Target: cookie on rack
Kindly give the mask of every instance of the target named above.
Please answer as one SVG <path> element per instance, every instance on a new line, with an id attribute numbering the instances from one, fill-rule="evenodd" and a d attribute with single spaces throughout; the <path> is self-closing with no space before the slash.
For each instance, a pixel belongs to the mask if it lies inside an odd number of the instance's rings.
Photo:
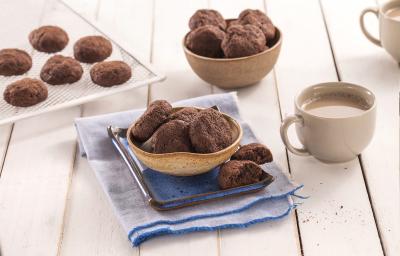
<path id="1" fill-rule="evenodd" d="M 7 76 L 21 75 L 27 72 L 32 66 L 32 60 L 29 54 L 26 52 L 22 50 L 14 48 L 10 48 L 8 49 L 4 49 L 0 50 L 0 75 Z"/>
<path id="2" fill-rule="evenodd" d="M 122 84 L 126 82 L 131 78 L 132 74 L 131 69 L 129 65 L 122 61 L 103 61 L 105 62 L 100 62 L 96 64 L 91 68 L 90 73 L 91 78 L 94 83 L 101 86 L 105 87 L 109 87 Z"/>
<path id="3" fill-rule="evenodd" d="M 81 38 L 75 43 L 73 48 L 74 52 L 74 57 L 79 61 L 85 63 L 92 63 L 99 62 L 104 60 L 110 56 L 112 52 L 112 45 L 110 41 L 105 38 L 101 36 L 86 36 Z"/>
<path id="4" fill-rule="evenodd" d="M 33 48 L 41 52 L 52 53 L 58 52 L 64 49 L 68 43 L 69 39 L 68 35 L 62 28 L 55 26 L 42 26 L 32 31 L 29 35 L 29 40 Z"/>
<path id="5" fill-rule="evenodd" d="M 37 79 L 25 78 L 14 82 L 8 85 L 4 91 L 3 96 L 5 101 L 10 104 L 14 106 L 23 107 L 27 107 L 32 106 L 41 102 L 45 100 L 48 95 L 48 91 L 46 85 L 41 81 Z"/>
<path id="6" fill-rule="evenodd" d="M 82 78 L 83 70 L 81 64 L 76 60 L 70 57 L 66 57 L 61 55 L 55 55 L 47 60 L 42 69 L 40 73 L 40 76 L 43 81 L 53 85 L 70 84 L 78 81 Z"/>

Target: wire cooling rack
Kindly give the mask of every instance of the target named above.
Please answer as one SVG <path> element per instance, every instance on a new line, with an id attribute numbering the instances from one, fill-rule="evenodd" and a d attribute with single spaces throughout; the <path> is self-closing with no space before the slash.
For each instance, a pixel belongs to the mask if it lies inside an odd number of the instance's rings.
<path id="1" fill-rule="evenodd" d="M 106 60 L 124 60 L 132 69 L 132 78 L 124 84 L 107 88 L 96 85 L 91 81 L 90 74 L 90 69 L 92 64 L 81 63 L 84 72 L 82 77 L 77 83 L 54 86 L 47 84 L 48 92 L 48 97 L 45 101 L 30 107 L 15 107 L 8 104 L 2 97 L 0 100 L 0 125 L 36 115 L 81 104 L 109 95 L 157 82 L 162 81 L 165 77 L 155 71 L 148 65 L 140 61 L 109 36 L 100 31 L 98 28 L 61 1 L 56 1 L 52 7 L 53 11 L 61 11 L 68 19 L 62 18 L 58 21 L 63 24 L 59 25 L 57 19 L 50 20 L 54 25 L 58 25 L 66 30 L 69 36 L 69 42 L 66 48 L 62 51 L 56 54 L 60 54 L 73 57 L 73 44 L 81 37 L 89 35 L 101 35 L 109 39 L 112 43 L 113 49 L 113 54 Z M 54 55 L 43 53 L 33 50 L 26 38 L 27 42 L 21 48 L 31 53 L 33 64 L 31 70 L 24 75 L 8 77 L 0 76 L 0 92 L 2 96 L 7 85 L 17 80 L 27 77 L 40 79 L 40 71 L 45 62 Z M 79 26 L 78 32 L 72 28 L 68 29 L 68 24 Z M 37 26 L 32 25 L 32 31 Z"/>

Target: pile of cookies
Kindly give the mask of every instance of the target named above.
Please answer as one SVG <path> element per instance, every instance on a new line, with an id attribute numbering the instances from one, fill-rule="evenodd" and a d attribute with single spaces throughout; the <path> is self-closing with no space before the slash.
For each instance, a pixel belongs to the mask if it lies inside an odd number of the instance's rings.
<path id="1" fill-rule="evenodd" d="M 151 148 L 151 153 L 193 152 L 196 153 L 211 153 L 219 151 L 227 147 L 233 143 L 233 138 L 230 124 L 220 112 L 210 108 L 202 110 L 191 107 L 185 107 L 175 112 L 170 103 L 164 100 L 158 100 L 151 103 L 145 112 L 135 123 L 131 131 L 131 135 L 134 141 L 141 142 L 150 142 Z"/>
<path id="2" fill-rule="evenodd" d="M 247 9 L 241 12 L 237 20 L 225 20 L 218 11 L 210 9 L 201 9 L 194 13 L 189 22 L 190 33 L 187 35 L 185 43 L 188 49 L 199 55 L 212 58 L 234 58 L 250 56 L 264 51 L 273 45 L 276 34 L 276 29 L 268 16 L 260 10 Z"/>
<path id="3" fill-rule="evenodd" d="M 4 91 L 3 97 L 6 102 L 14 106 L 23 107 L 28 107 L 44 101 L 48 97 L 48 92 L 46 84 L 53 85 L 71 84 L 80 80 L 84 72 L 80 62 L 91 64 L 96 63 L 91 68 L 90 72 L 91 80 L 99 86 L 108 87 L 125 83 L 131 78 L 131 67 L 123 61 L 104 61 L 112 54 L 112 43 L 104 37 L 95 35 L 97 36 L 86 36 L 79 39 L 73 46 L 74 58 L 57 54 L 49 58 L 42 67 L 40 74 L 40 79 L 26 78 L 18 80 L 8 85 Z M 43 26 L 32 31 L 29 35 L 29 42 L 35 50 L 46 53 L 56 53 L 63 50 L 67 45 L 69 41 L 68 35 L 62 28 L 55 26 Z M 28 53 L 19 49 L 12 48 L 0 50 L 0 75 L 5 76 L 14 76 L 21 75 L 29 71 L 32 66 L 32 58 Z"/>
<path id="4" fill-rule="evenodd" d="M 177 111 L 174 111 L 170 103 L 164 100 L 156 100 L 149 105 L 147 109 L 138 119 L 134 124 L 130 135 L 134 141 L 144 144 L 149 143 L 150 152 L 155 154 L 178 152 L 211 153 L 219 151 L 227 147 L 233 143 L 232 131 L 228 122 L 220 112 L 212 108 L 202 109 L 191 107 L 184 107 Z M 230 160 L 221 165 L 218 177 L 219 186 L 223 189 L 231 188 L 250 184 L 258 182 L 263 178 L 263 169 L 259 166 L 273 160 L 271 152 L 266 146 L 258 143 L 252 143 L 240 147 L 231 158 Z"/>

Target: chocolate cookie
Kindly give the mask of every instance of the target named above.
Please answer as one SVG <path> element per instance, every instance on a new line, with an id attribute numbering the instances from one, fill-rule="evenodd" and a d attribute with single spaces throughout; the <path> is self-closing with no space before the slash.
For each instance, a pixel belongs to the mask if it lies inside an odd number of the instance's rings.
<path id="1" fill-rule="evenodd" d="M 11 49 L 4 49 L 0 50 L 0 75 L 6 76 L 21 75 L 27 72 L 32 66 L 32 60 L 29 54 L 23 50 L 10 48 Z"/>
<path id="2" fill-rule="evenodd" d="M 190 32 L 186 38 L 186 46 L 194 53 L 203 56 L 213 58 L 218 58 L 223 57 L 223 52 L 221 46 L 222 41 L 225 37 L 225 32 L 215 26 L 209 25 L 205 25 L 194 30 Z"/>
<path id="3" fill-rule="evenodd" d="M 249 160 L 254 162 L 258 164 L 263 164 L 268 162 L 272 162 L 273 158 L 271 152 L 267 147 L 262 144 L 258 143 L 251 143 L 240 147 L 240 149 L 230 158 L 233 160 Z"/>
<path id="4" fill-rule="evenodd" d="M 179 120 L 172 120 L 160 126 L 156 131 L 151 138 L 152 153 L 161 153 L 184 152 L 191 152 L 191 144 L 188 133 L 189 127 L 189 123 Z"/>
<path id="5" fill-rule="evenodd" d="M 252 184 L 258 182 L 262 179 L 262 175 L 263 171 L 261 167 L 252 161 L 243 160 L 245 161 L 232 160 L 223 164 L 220 169 L 218 176 L 218 181 L 219 185 L 222 189 L 226 189 Z"/>
<path id="6" fill-rule="evenodd" d="M 8 103 L 14 106 L 23 107 L 28 107 L 36 104 L 43 101 L 47 98 L 48 94 L 47 88 L 43 82 L 37 79 L 25 78 L 20 80 L 19 80 L 8 85 L 5 90 L 3 94 L 4 100 Z"/>
<path id="7" fill-rule="evenodd" d="M 129 65 L 122 61 L 107 61 L 101 62 L 96 64 L 91 68 L 90 73 L 91 78 L 94 83 L 104 87 L 109 87 L 122 84 L 126 82 L 130 79 L 132 74 L 131 69 Z"/>
<path id="8" fill-rule="evenodd" d="M 64 49 L 68 43 L 69 39 L 67 34 L 62 28 L 55 26 L 43 26 L 39 28 L 32 31 L 29 35 L 29 40 L 34 49 L 43 52 L 49 53 L 53 53 L 58 52 Z"/>
<path id="9" fill-rule="evenodd" d="M 112 45 L 110 41 L 105 38 L 101 36 L 87 36 L 80 39 L 75 43 L 73 48 L 74 52 L 74 56 L 78 61 L 86 63 L 92 63 L 99 62 L 104 60 L 110 56 L 112 52 Z"/>
<path id="10" fill-rule="evenodd" d="M 259 10 L 255 10 L 247 9 L 243 11 L 242 11 L 239 16 L 239 23 L 243 25 L 249 24 L 254 25 L 260 28 L 264 34 L 267 42 L 270 40 L 274 39 L 276 31 L 275 27 L 269 17 Z"/>
<path id="11" fill-rule="evenodd" d="M 70 84 L 78 81 L 82 76 L 83 70 L 79 62 L 74 59 L 70 57 L 66 57 L 61 55 L 55 55 L 47 60 L 42 69 L 40 73 L 40 76 L 43 81 L 48 83 L 52 85 Z"/>
<path id="12" fill-rule="evenodd" d="M 222 42 L 221 46 L 226 57 L 231 58 L 235 58 L 239 57 L 250 56 L 261 52 L 267 49 L 265 36 L 261 30 L 257 27 L 253 25 L 231 25 L 227 30 L 226 36 Z"/>
<path id="13" fill-rule="evenodd" d="M 189 21 L 189 28 L 192 30 L 196 29 L 202 26 L 208 25 L 212 25 L 218 27 L 222 30 L 225 30 L 227 25 L 226 22 L 223 17 L 218 11 L 210 9 L 200 9 L 195 12 L 192 16 Z"/>
<path id="14" fill-rule="evenodd" d="M 156 100 L 150 104 L 145 112 L 140 117 L 135 123 L 131 131 L 132 132 L 132 136 L 136 141 L 143 142 L 150 138 L 159 126 L 160 126 L 168 120 L 168 118 L 172 111 L 172 106 L 167 101 L 163 100 Z"/>
<path id="15" fill-rule="evenodd" d="M 186 122 L 189 123 L 193 121 L 195 117 L 199 112 L 199 110 L 193 107 L 185 107 L 180 110 L 175 112 L 170 115 L 169 120 L 181 120 Z"/>
<path id="16" fill-rule="evenodd" d="M 230 126 L 228 122 L 221 113 L 211 108 L 209 108 L 199 112 L 194 119 L 190 124 L 189 129 L 189 134 L 191 142 L 196 152 L 201 153 L 211 153 L 216 152 L 225 148 L 229 146 L 232 142 L 232 134 Z"/>

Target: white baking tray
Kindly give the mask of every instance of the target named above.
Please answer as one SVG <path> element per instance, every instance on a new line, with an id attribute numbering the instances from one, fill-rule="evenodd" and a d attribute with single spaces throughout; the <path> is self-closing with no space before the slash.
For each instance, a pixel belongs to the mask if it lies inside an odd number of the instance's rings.
<path id="1" fill-rule="evenodd" d="M 103 35 L 111 41 L 113 46 L 113 54 L 106 60 L 122 60 L 132 67 L 132 78 L 124 84 L 107 88 L 96 85 L 91 81 L 89 72 L 92 65 L 81 63 L 84 70 L 83 76 L 78 82 L 71 84 L 53 86 L 47 84 L 48 90 L 48 97 L 45 101 L 30 107 L 15 107 L 7 103 L 3 98 L 3 92 L 7 85 L 17 80 L 27 77 L 40 79 L 39 75 L 42 67 L 48 58 L 54 55 L 39 52 L 32 49 L 27 39 L 25 44 L 21 47 L 21 42 L 17 46 L 24 49 L 31 54 L 33 62 L 32 70 L 21 76 L 14 76 L 10 77 L 0 76 L 0 125 L 16 121 L 25 118 L 85 103 L 109 95 L 143 86 L 164 80 L 165 76 L 157 72 L 149 65 L 135 57 L 135 55 L 125 49 L 122 44 L 115 41 L 110 34 L 106 35 L 94 25 L 61 1 L 54 1 L 50 11 L 64 13 L 68 12 L 68 20 L 60 18 L 59 25 L 55 19 L 51 20 L 54 25 L 58 25 L 66 30 L 69 36 L 69 42 L 66 48 L 62 51 L 54 54 L 60 54 L 73 57 L 73 44 L 81 37 L 94 34 Z M 65 27 L 69 24 L 73 24 L 73 26 L 80 26 L 78 32 L 71 27 Z M 33 24 L 27 24 L 27 26 L 32 26 L 32 30 L 38 27 Z M 88 31 L 88 33 L 80 32 L 79 31 Z"/>

